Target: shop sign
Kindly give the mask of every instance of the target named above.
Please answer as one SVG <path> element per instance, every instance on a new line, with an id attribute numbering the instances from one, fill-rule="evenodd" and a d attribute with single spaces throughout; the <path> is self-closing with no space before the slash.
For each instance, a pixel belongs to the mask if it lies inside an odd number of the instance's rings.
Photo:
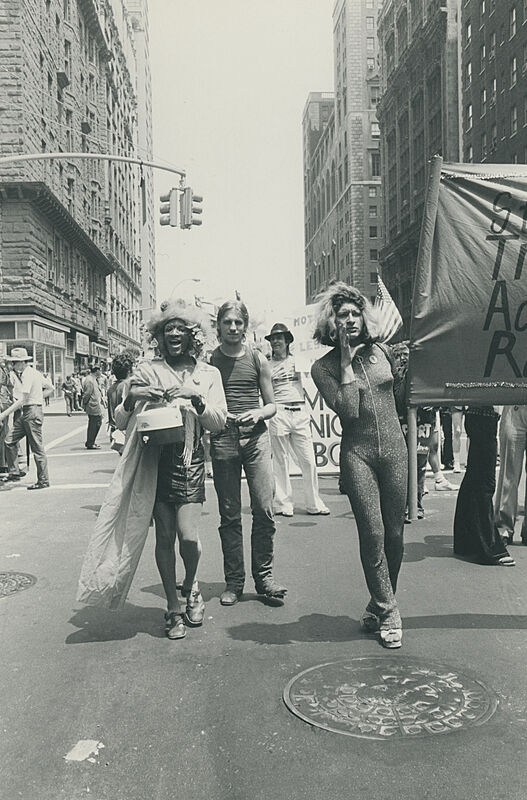
<path id="1" fill-rule="evenodd" d="M 65 337 L 63 332 L 40 326 L 34 323 L 33 328 L 34 340 L 47 345 L 61 348 L 65 348 Z"/>
<path id="2" fill-rule="evenodd" d="M 89 336 L 80 332 L 76 332 L 76 352 L 81 355 L 90 356 L 90 345 Z"/>
<path id="3" fill-rule="evenodd" d="M 96 342 L 91 342 L 90 344 L 91 352 L 91 356 L 96 357 L 103 359 L 108 359 L 108 347 L 102 345 Z"/>

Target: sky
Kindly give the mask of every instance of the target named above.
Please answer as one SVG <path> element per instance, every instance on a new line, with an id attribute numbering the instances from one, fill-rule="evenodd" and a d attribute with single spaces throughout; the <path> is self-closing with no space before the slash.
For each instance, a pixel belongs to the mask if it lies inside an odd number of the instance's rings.
<path id="1" fill-rule="evenodd" d="M 217 303 L 233 297 L 237 289 L 253 314 L 300 307 L 304 302 L 304 271 L 302 117 L 309 91 L 333 91 L 332 0 L 149 0 L 150 40 L 153 93 L 154 158 L 187 171 L 187 184 L 203 197 L 203 225 L 189 230 L 159 226 L 159 196 L 178 184 L 176 175 L 155 171 L 157 288 L 158 302 L 173 293 L 188 298 L 195 294 Z"/>

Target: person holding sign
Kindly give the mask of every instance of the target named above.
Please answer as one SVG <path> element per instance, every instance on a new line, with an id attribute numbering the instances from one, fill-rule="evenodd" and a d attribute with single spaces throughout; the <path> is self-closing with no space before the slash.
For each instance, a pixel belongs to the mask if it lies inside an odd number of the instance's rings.
<path id="1" fill-rule="evenodd" d="M 371 596 L 361 621 L 362 627 L 369 632 L 378 632 L 382 646 L 396 649 L 402 644 L 402 621 L 395 597 L 395 591 L 403 554 L 403 534 L 407 489 L 407 449 L 399 421 L 394 398 L 394 383 L 388 348 L 378 343 L 376 320 L 371 304 L 358 290 L 341 282 L 336 282 L 319 296 L 319 310 L 314 339 L 334 348 L 312 365 L 312 377 L 327 405 L 337 413 L 342 425 L 340 461 L 341 477 L 356 520 L 360 545 L 360 555 L 366 581 Z"/>
<path id="2" fill-rule="evenodd" d="M 275 513 L 288 517 L 293 517 L 293 496 L 289 470 L 288 447 L 292 448 L 302 473 L 307 514 L 328 516 L 330 512 L 319 496 L 318 483 L 313 446 L 310 429 L 310 417 L 306 410 L 305 398 L 300 375 L 296 370 L 294 356 L 290 354 L 289 347 L 294 339 L 293 335 L 283 323 L 275 323 L 265 339 L 271 343 L 272 353 L 270 361 L 271 375 L 276 407 L 276 415 L 269 421 L 275 483 Z"/>

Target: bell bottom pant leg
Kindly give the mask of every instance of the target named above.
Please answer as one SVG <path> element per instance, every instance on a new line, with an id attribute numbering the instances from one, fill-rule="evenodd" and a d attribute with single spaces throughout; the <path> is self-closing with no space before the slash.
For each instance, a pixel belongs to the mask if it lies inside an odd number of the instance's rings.
<path id="1" fill-rule="evenodd" d="M 314 452 L 310 428 L 310 419 L 308 413 L 290 412 L 297 415 L 298 419 L 293 420 L 293 429 L 289 439 L 302 473 L 304 494 L 307 512 L 315 513 L 326 508 L 319 495 L 318 477 L 316 469 Z"/>
<path id="2" fill-rule="evenodd" d="M 500 467 L 495 500 L 495 512 L 496 524 L 503 535 L 513 535 L 517 512 L 518 486 L 520 481 L 526 445 L 526 427 L 522 415 L 510 407 L 505 409 L 500 425 L 499 437 L 500 441 Z"/>
<path id="3" fill-rule="evenodd" d="M 271 447 L 269 434 L 267 430 L 261 434 L 251 436 L 241 442 L 243 466 L 247 481 L 250 496 L 252 517 L 251 546 L 251 562 L 252 576 L 258 589 L 264 582 L 271 579 L 273 574 L 275 522 L 273 512 L 274 484 L 271 456 Z"/>
<path id="4" fill-rule="evenodd" d="M 355 453 L 342 454 L 344 464 L 346 489 L 355 518 L 359 537 L 360 556 L 365 578 L 371 597 L 367 609 L 381 617 L 381 628 L 400 628 L 402 623 L 395 597 L 394 590 L 402 557 L 402 526 L 404 522 L 404 501 L 402 511 L 401 530 L 394 530 L 392 526 L 386 533 L 381 506 L 380 485 L 376 471 L 364 460 Z M 392 516 L 385 510 L 387 521 L 392 523 Z"/>
<path id="5" fill-rule="evenodd" d="M 227 457 L 219 457 L 221 450 L 221 445 L 212 450 L 213 479 L 218 501 L 220 520 L 219 531 L 223 555 L 224 575 L 226 584 L 236 590 L 241 592 L 244 586 L 245 576 L 241 511 L 241 471 L 242 461 L 240 456 L 231 455 Z"/>
<path id="6" fill-rule="evenodd" d="M 275 506 L 276 514 L 283 511 L 292 513 L 294 509 L 292 487 L 289 472 L 288 439 L 288 434 L 276 433 L 273 426 L 271 434 L 272 464 L 275 484 L 274 488 L 275 494 Z"/>

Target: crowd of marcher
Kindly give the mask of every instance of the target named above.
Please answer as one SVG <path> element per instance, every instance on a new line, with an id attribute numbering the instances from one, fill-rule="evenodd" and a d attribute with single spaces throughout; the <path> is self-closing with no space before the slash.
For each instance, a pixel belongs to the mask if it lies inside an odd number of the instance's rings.
<path id="1" fill-rule="evenodd" d="M 230 607 L 239 601 L 246 583 L 241 510 L 241 477 L 245 474 L 251 503 L 251 575 L 257 593 L 270 605 L 283 605 L 287 590 L 274 576 L 275 514 L 290 518 L 295 513 L 289 461 L 293 455 L 301 472 L 306 513 L 327 516 L 330 512 L 320 496 L 310 426 L 301 377 L 291 352 L 294 336 L 284 323 L 275 322 L 266 338 L 271 347 L 267 357 L 247 342 L 248 310 L 240 300 L 224 303 L 218 310 L 215 333 L 202 310 L 181 300 L 165 301 L 147 325 L 155 358 L 138 358 L 138 353 L 124 351 L 112 361 L 113 380 L 95 363 L 87 375 L 69 374 L 62 386 L 68 416 L 82 409 L 88 417 L 85 447 L 94 450 L 106 408 L 111 445 L 121 456 L 91 538 L 80 575 L 78 600 L 117 607 L 125 601 L 150 525 L 155 522 L 155 558 L 167 600 L 164 628 L 169 639 L 184 638 L 187 628 L 203 624 L 205 606 L 197 578 L 201 549 L 199 531 L 207 474 L 212 474 L 218 504 L 225 584 L 219 603 Z M 338 415 L 342 428 L 339 487 L 349 498 L 358 532 L 360 557 L 370 598 L 360 619 L 364 631 L 377 633 L 383 646 L 396 649 L 402 644 L 402 622 L 395 595 L 403 554 L 403 528 L 407 521 L 407 412 L 405 394 L 408 347 L 405 341 L 391 347 L 379 340 L 376 313 L 369 300 L 354 288 L 337 281 L 320 295 L 314 338 L 331 349 L 312 365 L 312 377 L 326 404 Z M 524 406 L 504 407 L 500 427 L 500 470 L 494 511 L 498 410 L 491 407 L 418 408 L 418 519 L 424 518 L 425 472 L 429 463 L 436 491 L 454 491 L 440 467 L 461 473 L 461 437 L 463 414 L 469 443 L 466 471 L 458 493 L 454 523 L 454 553 L 483 563 L 514 567 L 507 546 L 513 538 L 518 508 L 518 490 L 526 444 L 527 422 Z M 42 435 L 43 402 L 53 391 L 52 383 L 30 365 L 32 359 L 24 348 L 15 346 L 0 367 L 0 468 L 8 482 L 21 479 L 17 444 L 26 435 L 35 459 L 38 480 L 30 489 L 50 486 Z M 184 567 L 184 579 L 176 583 L 176 542 Z M 520 536 L 527 545 L 525 522 Z"/>

